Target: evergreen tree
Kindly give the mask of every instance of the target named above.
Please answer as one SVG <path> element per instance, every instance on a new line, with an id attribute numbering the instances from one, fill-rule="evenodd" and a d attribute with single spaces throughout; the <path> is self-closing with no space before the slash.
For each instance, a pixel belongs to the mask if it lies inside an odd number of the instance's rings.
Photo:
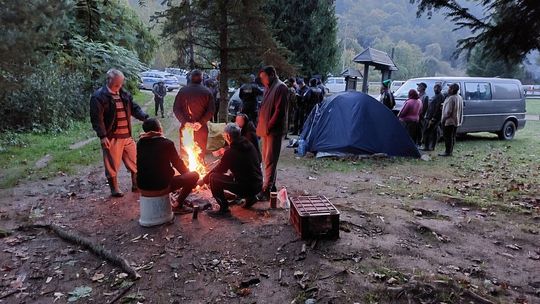
<path id="1" fill-rule="evenodd" d="M 484 16 L 473 14 L 471 9 L 463 5 L 463 1 L 451 0 L 410 0 L 411 3 L 418 3 L 418 16 L 425 12 L 432 16 L 434 10 L 442 10 L 445 16 L 456 23 L 457 29 L 465 28 L 470 29 L 473 35 L 462 39 L 458 40 L 458 52 L 465 51 L 469 53 L 479 44 L 484 45 L 486 51 L 490 53 L 492 58 L 499 58 L 507 62 L 520 63 L 531 50 L 540 50 L 540 7 L 537 1 L 493 0 L 476 0 L 470 1 L 483 8 Z"/>
<path id="2" fill-rule="evenodd" d="M 467 72 L 468 76 L 487 77 L 521 78 L 525 76 L 524 69 L 521 64 L 512 64 L 496 58 L 484 52 L 482 47 L 477 47 L 472 52 L 467 65 Z"/>
<path id="3" fill-rule="evenodd" d="M 335 10 L 334 1 L 330 0 L 312 1 L 299 1 L 273 0 L 266 3 L 264 10 L 270 13 L 270 22 L 273 26 L 274 32 L 279 42 L 293 53 L 292 59 L 298 70 L 302 75 L 310 77 L 317 74 L 325 76 L 335 67 L 338 61 L 338 47 L 336 38 L 337 26 L 337 19 L 335 15 Z"/>
<path id="4" fill-rule="evenodd" d="M 195 67 L 206 68 L 218 65 L 220 70 L 220 90 L 221 102 L 219 116 L 221 120 L 225 120 L 227 114 L 228 92 L 228 80 L 246 73 L 250 73 L 266 64 L 272 64 L 282 73 L 289 75 L 293 73 L 293 69 L 287 62 L 285 49 L 279 46 L 273 38 L 266 20 L 261 11 L 263 0 L 217 0 L 213 1 L 203 0 L 186 0 L 175 4 L 168 2 L 166 10 L 156 15 L 152 20 L 159 21 L 164 20 L 163 29 L 163 36 L 172 39 L 179 56 L 178 63 L 188 63 L 191 69 Z"/>

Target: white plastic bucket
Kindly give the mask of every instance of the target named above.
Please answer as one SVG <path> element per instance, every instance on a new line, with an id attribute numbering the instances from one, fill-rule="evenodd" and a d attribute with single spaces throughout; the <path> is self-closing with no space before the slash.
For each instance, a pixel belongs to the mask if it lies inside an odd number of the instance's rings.
<path id="1" fill-rule="evenodd" d="M 139 224 L 142 226 L 147 227 L 159 225 L 169 222 L 174 218 L 174 216 L 170 202 L 168 190 L 165 195 L 164 193 L 158 196 L 146 196 L 143 190 L 140 197 L 140 213 Z"/>

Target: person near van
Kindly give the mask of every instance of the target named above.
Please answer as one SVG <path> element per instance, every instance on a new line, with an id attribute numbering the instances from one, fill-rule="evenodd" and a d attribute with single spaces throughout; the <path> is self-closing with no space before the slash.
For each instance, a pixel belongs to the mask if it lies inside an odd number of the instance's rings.
<path id="1" fill-rule="evenodd" d="M 442 89 L 441 84 L 435 84 L 434 89 L 434 95 L 431 99 L 429 103 L 425 118 L 426 126 L 423 133 L 424 145 L 423 151 L 433 151 L 438 141 L 438 129 L 441 121 L 442 113 L 442 105 L 445 99 L 444 95 L 441 93 Z"/>
<path id="2" fill-rule="evenodd" d="M 393 93 L 389 90 L 389 85 L 390 87 L 392 80 L 388 79 L 382 82 L 382 83 L 380 99 L 379 101 L 389 108 L 392 111 L 395 106 L 395 101 Z"/>
<path id="3" fill-rule="evenodd" d="M 248 116 L 250 120 L 256 123 L 257 121 L 257 105 L 258 107 L 257 97 L 262 95 L 263 91 L 259 87 L 256 82 L 256 77 L 252 73 L 250 76 L 250 82 L 243 84 L 240 88 L 239 96 L 243 104 L 242 108 L 242 112 Z"/>
<path id="4" fill-rule="evenodd" d="M 155 116 L 159 115 L 157 114 L 159 109 L 161 113 L 161 117 L 164 118 L 164 99 L 167 94 L 167 89 L 163 81 L 160 81 L 154 86 L 152 91 L 154 95 L 155 109 Z"/>
<path id="5" fill-rule="evenodd" d="M 323 98 L 325 96 L 328 89 L 326 87 L 322 82 L 323 81 L 319 78 L 317 78 L 317 87 L 322 90 L 322 94 Z"/>
<path id="6" fill-rule="evenodd" d="M 412 88 L 408 93 L 408 98 L 400 112 L 398 114 L 398 118 L 409 134 L 414 143 L 418 142 L 418 138 L 419 136 L 418 132 L 419 116 L 422 108 L 422 104 L 419 98 L 418 92 Z"/>
<path id="7" fill-rule="evenodd" d="M 164 190 L 171 192 L 181 189 L 178 198 L 172 204 L 175 212 L 181 213 L 187 209 L 184 205 L 184 201 L 196 186 L 199 176 L 197 172 L 190 172 L 182 160 L 181 160 L 173 142 L 164 137 L 162 127 L 159 121 L 155 118 L 150 118 L 145 121 L 142 126 L 144 133 L 140 135 L 140 138 L 137 144 L 137 182 L 141 190 L 146 191 L 154 191 L 158 192 Z M 175 176 L 174 167 L 180 174 Z"/>
<path id="8" fill-rule="evenodd" d="M 422 104 L 422 108 L 419 116 L 418 133 L 418 137 L 417 135 L 418 142 L 416 142 L 417 145 L 421 146 L 424 142 L 423 134 L 426 127 L 426 122 L 425 117 L 428 109 L 429 103 L 429 98 L 426 93 L 427 85 L 425 82 L 421 82 L 417 84 L 417 89 L 419 96 L 419 100 L 420 100 Z"/>
<path id="9" fill-rule="evenodd" d="M 191 73 L 191 80 L 189 84 L 181 88 L 176 96 L 173 111 L 180 123 L 180 147 L 182 147 L 182 132 L 184 128 L 192 128 L 194 131 L 194 139 L 201 151 L 199 157 L 200 161 L 204 163 L 204 157 L 206 153 L 206 149 L 208 138 L 208 122 L 213 116 L 215 110 L 214 99 L 211 91 L 202 85 L 202 72 L 199 70 L 193 70 Z"/>
<path id="10" fill-rule="evenodd" d="M 438 155 L 440 156 L 452 156 L 453 150 L 455 144 L 457 128 L 462 125 L 463 119 L 463 101 L 462 97 L 458 94 L 459 90 L 459 85 L 456 83 L 450 85 L 448 91 L 448 96 L 444 102 L 442 112 L 442 118 L 443 134 L 445 142 L 445 152 Z"/>

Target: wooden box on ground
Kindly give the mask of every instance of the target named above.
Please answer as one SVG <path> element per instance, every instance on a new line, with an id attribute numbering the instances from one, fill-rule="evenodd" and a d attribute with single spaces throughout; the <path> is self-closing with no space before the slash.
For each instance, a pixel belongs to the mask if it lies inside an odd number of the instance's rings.
<path id="1" fill-rule="evenodd" d="M 290 221 L 296 230 L 303 239 L 310 238 L 320 238 L 335 239 L 339 238 L 339 233 L 340 213 L 330 201 L 325 196 L 301 196 L 291 198 Z"/>

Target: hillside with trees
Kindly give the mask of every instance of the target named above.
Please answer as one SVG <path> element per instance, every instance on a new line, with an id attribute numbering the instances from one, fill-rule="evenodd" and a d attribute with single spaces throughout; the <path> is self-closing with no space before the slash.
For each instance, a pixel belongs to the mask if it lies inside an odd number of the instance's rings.
<path id="1" fill-rule="evenodd" d="M 455 21 L 445 18 L 444 11 L 429 11 L 417 17 L 419 5 L 408 0 L 392 0 L 384 1 L 366 0 L 362 1 L 346 0 L 337 0 L 336 5 L 336 11 L 339 21 L 338 42 L 342 51 L 340 63 L 334 72 L 339 72 L 343 67 L 354 66 L 352 60 L 356 54 L 369 47 L 379 49 L 391 53 L 394 48 L 394 60 L 400 69 L 392 75 L 394 79 L 407 79 L 412 77 L 441 75 L 448 76 L 468 75 L 473 76 L 498 76 L 515 77 L 527 81 L 531 77 L 530 73 L 526 73 L 523 65 L 520 61 L 509 64 L 499 58 L 480 54 L 474 49 L 469 58 L 466 52 L 458 54 L 457 49 L 458 41 L 472 35 L 469 28 L 456 29 Z M 484 11 L 482 6 L 470 4 L 466 1 L 457 1 L 468 5 L 470 13 L 479 16 L 484 16 Z M 378 80 L 380 76 L 376 73 L 371 73 L 371 80 Z"/>

